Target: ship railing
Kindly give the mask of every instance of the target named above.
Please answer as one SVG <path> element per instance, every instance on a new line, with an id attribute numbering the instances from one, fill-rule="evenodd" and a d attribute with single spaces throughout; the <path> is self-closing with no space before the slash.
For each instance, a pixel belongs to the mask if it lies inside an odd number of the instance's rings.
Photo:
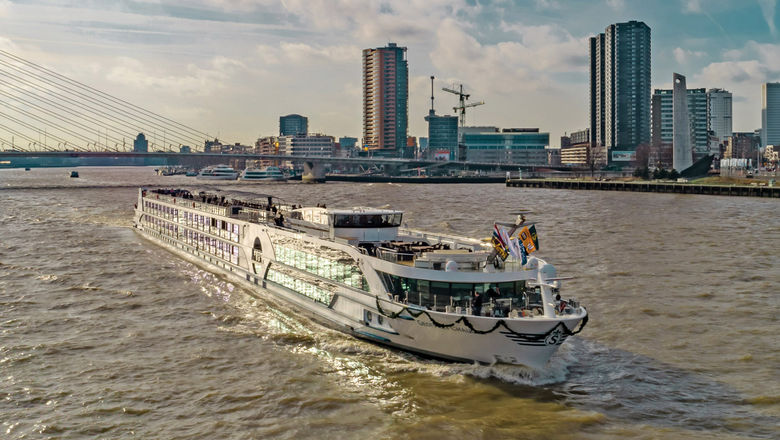
<path id="1" fill-rule="evenodd" d="M 414 253 L 407 253 L 397 252 L 387 248 L 379 247 L 376 250 L 376 256 L 381 259 L 387 261 L 398 264 L 413 265 L 416 254 Z"/>
<path id="2" fill-rule="evenodd" d="M 398 233 L 412 237 L 424 239 L 434 240 L 439 242 L 456 243 L 464 245 L 469 245 L 475 248 L 474 250 L 484 247 L 486 245 L 479 240 L 467 237 L 460 236 L 440 233 L 436 233 L 406 228 L 400 228 Z"/>
<path id="3" fill-rule="evenodd" d="M 146 198 L 150 200 L 158 200 L 162 202 L 181 206 L 184 208 L 188 208 L 219 215 L 225 216 L 227 212 L 227 207 L 203 202 L 197 198 L 178 198 L 168 195 L 151 192 L 147 192 Z"/>

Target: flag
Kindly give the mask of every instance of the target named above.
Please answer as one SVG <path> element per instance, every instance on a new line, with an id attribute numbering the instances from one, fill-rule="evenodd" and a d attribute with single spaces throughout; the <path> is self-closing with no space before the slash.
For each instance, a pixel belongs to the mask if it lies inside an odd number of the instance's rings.
<path id="1" fill-rule="evenodd" d="M 533 236 L 531 231 L 528 227 L 524 227 L 520 232 L 519 237 L 527 254 L 531 254 L 538 249 L 537 247 L 538 239 L 535 241 L 533 237 L 536 236 L 535 226 L 532 226 L 533 230 Z"/>
<path id="2" fill-rule="evenodd" d="M 502 261 L 508 257 L 507 247 L 501 236 L 501 234 L 497 226 L 494 224 L 494 230 L 493 235 L 491 241 L 495 250 L 496 250 L 498 256 L 501 257 Z"/>
<path id="3" fill-rule="evenodd" d="M 518 246 L 520 247 L 521 259 L 521 265 L 524 266 L 527 264 L 527 254 L 524 246 Z M 517 242 L 517 239 L 514 240 Z"/>
<path id="4" fill-rule="evenodd" d="M 499 238 L 504 245 L 505 250 L 507 251 L 509 255 L 516 259 L 520 258 L 519 250 L 515 240 L 509 237 L 509 235 L 505 227 L 497 225 L 494 225 L 495 231 L 497 231 Z"/>
<path id="5" fill-rule="evenodd" d="M 509 254 L 516 259 L 521 259 L 522 253 L 522 247 L 517 237 L 514 237 L 509 240 L 509 247 L 508 245 Z"/>
<path id="6" fill-rule="evenodd" d="M 538 236 L 535 227 L 535 225 L 531 225 L 529 228 L 529 232 L 533 241 L 536 250 L 540 249 L 539 245 Z"/>

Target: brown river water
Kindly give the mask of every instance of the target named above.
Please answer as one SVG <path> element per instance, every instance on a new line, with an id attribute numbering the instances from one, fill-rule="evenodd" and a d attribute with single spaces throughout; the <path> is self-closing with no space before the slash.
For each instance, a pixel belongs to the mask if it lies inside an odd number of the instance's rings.
<path id="1" fill-rule="evenodd" d="M 568 340 L 543 372 L 517 367 L 447 363 L 386 349 L 325 328 L 259 289 L 254 299 L 240 286 L 208 272 L 148 242 L 132 229 L 131 217 L 138 186 L 194 187 L 195 178 L 156 176 L 151 168 L 87 168 L 79 168 L 80 178 L 71 180 L 66 169 L 0 170 L 0 438 L 287 439 L 313 438 L 362 439 L 721 439 L 780 438 L 780 201 L 768 199 L 689 195 L 507 188 L 501 184 L 223 184 L 210 187 L 249 196 L 271 193 L 291 203 L 325 203 L 330 207 L 370 206 L 403 209 L 408 226 L 475 237 L 488 237 L 494 220 L 511 221 L 517 211 L 528 210 L 540 236 L 540 256 L 556 266 L 560 275 L 576 277 L 564 283 L 565 297 L 575 297 L 590 311 L 591 321 L 582 333 Z"/>

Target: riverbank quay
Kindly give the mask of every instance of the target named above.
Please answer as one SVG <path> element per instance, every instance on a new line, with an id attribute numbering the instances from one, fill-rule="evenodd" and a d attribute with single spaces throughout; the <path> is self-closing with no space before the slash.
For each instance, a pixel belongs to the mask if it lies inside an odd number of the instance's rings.
<path id="1" fill-rule="evenodd" d="M 780 198 L 780 187 L 774 186 L 746 185 L 702 184 L 692 183 L 660 182 L 614 181 L 577 180 L 560 179 L 509 179 L 505 181 L 507 187 L 539 188 L 557 189 L 586 190 L 621 191 L 692 194 L 734 196 Z"/>
<path id="2" fill-rule="evenodd" d="M 423 184 L 446 183 L 503 183 L 507 181 L 505 177 L 501 176 L 436 176 L 428 177 L 406 176 L 365 175 L 327 174 L 326 181 L 352 182 L 375 183 L 410 183 Z"/>

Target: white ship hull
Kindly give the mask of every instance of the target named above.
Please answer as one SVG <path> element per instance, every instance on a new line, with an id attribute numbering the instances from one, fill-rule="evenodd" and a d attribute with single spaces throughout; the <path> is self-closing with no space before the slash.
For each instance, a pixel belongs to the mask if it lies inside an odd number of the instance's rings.
<path id="1" fill-rule="evenodd" d="M 237 174 L 229 175 L 210 176 L 208 175 L 200 175 L 196 176 L 196 179 L 201 180 L 236 180 L 238 176 L 238 172 Z"/>
<path id="2" fill-rule="evenodd" d="M 407 267 L 391 268 L 392 264 L 363 254 L 351 246 L 323 238 L 306 235 L 270 224 L 244 221 L 234 217 L 211 212 L 208 222 L 225 222 L 230 229 L 226 234 L 224 228 L 215 234 L 197 219 L 208 205 L 195 201 L 140 195 L 134 219 L 136 230 L 150 240 L 191 261 L 241 284 L 254 294 L 262 296 L 261 288 L 304 310 L 311 316 L 333 328 L 367 340 L 413 352 L 454 361 L 519 364 L 542 369 L 557 349 L 587 316 L 585 309 L 580 307 L 575 313 L 551 317 L 545 316 L 502 318 L 426 310 L 395 301 L 388 293 L 377 270 L 414 273 L 418 269 Z M 338 277 L 319 276 L 305 271 L 279 261 L 276 253 L 293 244 L 315 247 L 338 254 L 341 262 L 350 257 L 362 273 L 363 281 L 354 276 L 338 281 Z M 439 276 L 461 281 L 485 277 L 480 273 L 452 273 L 440 271 Z M 214 241 L 222 242 L 223 252 L 214 252 Z M 194 215 L 195 222 L 188 221 Z"/>

